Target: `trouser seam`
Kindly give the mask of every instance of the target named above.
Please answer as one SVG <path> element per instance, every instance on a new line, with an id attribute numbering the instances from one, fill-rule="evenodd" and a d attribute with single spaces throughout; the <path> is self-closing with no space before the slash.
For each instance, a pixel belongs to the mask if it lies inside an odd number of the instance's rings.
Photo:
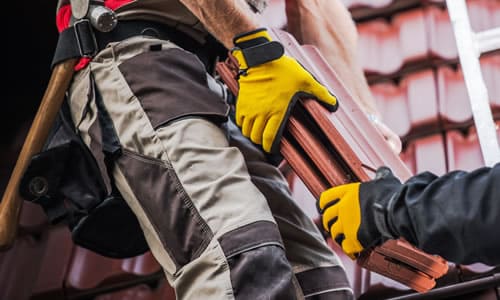
<path id="1" fill-rule="evenodd" d="M 277 246 L 281 248 L 281 249 L 285 249 L 284 248 L 282 244 L 275 241 L 269 241 L 259 242 L 248 247 L 248 246 L 236 249 L 230 253 L 226 254 L 226 256 L 228 259 L 245 252 L 253 250 L 261 247 L 270 246 Z"/>

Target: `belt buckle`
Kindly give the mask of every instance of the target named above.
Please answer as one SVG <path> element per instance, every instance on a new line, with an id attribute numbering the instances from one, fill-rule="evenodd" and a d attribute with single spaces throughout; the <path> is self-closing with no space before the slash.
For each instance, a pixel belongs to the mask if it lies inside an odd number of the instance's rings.
<path id="1" fill-rule="evenodd" d="M 80 19 L 73 24 L 77 44 L 81 57 L 89 58 L 93 57 L 97 54 L 98 50 L 97 42 L 90 22 L 88 19 Z"/>

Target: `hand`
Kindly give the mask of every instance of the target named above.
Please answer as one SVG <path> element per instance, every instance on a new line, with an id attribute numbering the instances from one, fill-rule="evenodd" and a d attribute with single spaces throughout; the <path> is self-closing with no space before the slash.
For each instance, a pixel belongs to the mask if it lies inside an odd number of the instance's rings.
<path id="1" fill-rule="evenodd" d="M 276 153 L 279 149 L 279 141 L 284 129 L 287 120 L 298 97 L 303 96 L 317 99 L 331 111 L 335 111 L 338 105 L 336 97 L 329 92 L 327 88 L 320 83 L 294 59 L 284 54 L 283 46 L 279 42 L 273 41 L 265 29 L 261 29 L 235 37 L 234 43 L 236 47 L 231 51 L 238 61 L 240 70 L 239 83 L 239 92 L 236 104 L 236 123 L 242 130 L 243 135 L 249 138 L 255 143 L 261 145 L 266 152 Z"/>
<path id="2" fill-rule="evenodd" d="M 341 247 L 345 253 L 353 259 L 365 248 L 358 239 L 358 233 L 361 222 L 361 212 L 359 200 L 359 192 L 360 182 L 340 186 L 327 190 L 321 194 L 319 205 L 322 213 L 322 223 L 324 228 Z"/>
<path id="3" fill-rule="evenodd" d="M 377 172 L 377 179 L 363 183 L 352 183 L 331 188 L 323 192 L 320 197 L 319 206 L 322 217 L 322 223 L 324 228 L 341 247 L 346 254 L 354 260 L 359 254 L 359 253 L 366 249 L 380 244 L 386 239 L 396 237 L 387 221 L 388 217 L 387 212 L 390 201 L 393 197 L 400 190 L 401 184 L 388 168 L 380 168 Z"/>

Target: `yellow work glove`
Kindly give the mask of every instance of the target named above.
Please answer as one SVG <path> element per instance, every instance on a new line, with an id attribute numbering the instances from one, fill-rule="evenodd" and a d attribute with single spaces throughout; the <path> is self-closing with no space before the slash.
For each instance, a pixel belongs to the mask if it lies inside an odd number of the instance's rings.
<path id="1" fill-rule="evenodd" d="M 362 183 L 351 183 L 331 188 L 323 192 L 320 197 L 319 206 L 320 212 L 322 216 L 322 223 L 324 228 L 341 247 L 348 256 L 354 259 L 364 250 L 378 245 L 388 239 L 396 237 L 389 217 L 392 203 L 402 186 L 401 182 L 396 178 L 388 168 L 384 167 L 378 170 L 376 179 L 374 180 Z"/>
<path id="2" fill-rule="evenodd" d="M 234 38 L 235 48 L 232 49 L 232 53 L 238 61 L 240 72 L 238 80 L 239 86 L 235 111 L 236 123 L 241 129 L 244 136 L 249 138 L 255 143 L 261 145 L 266 152 L 276 153 L 279 149 L 279 141 L 285 127 L 286 122 L 299 96 L 317 99 L 331 111 L 335 111 L 337 107 L 337 99 L 305 69 L 294 59 L 284 54 L 284 48 L 278 41 L 272 41 L 266 29 L 260 29 L 240 35 Z"/>

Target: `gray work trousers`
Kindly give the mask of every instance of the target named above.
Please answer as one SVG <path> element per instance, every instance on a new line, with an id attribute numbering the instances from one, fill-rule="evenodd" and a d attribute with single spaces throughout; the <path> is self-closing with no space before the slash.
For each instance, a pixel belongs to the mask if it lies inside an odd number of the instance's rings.
<path id="1" fill-rule="evenodd" d="M 86 68 L 77 72 L 69 92 L 69 100 L 72 116 L 79 133 L 96 158 L 103 155 L 96 152 L 103 139 L 99 132 L 97 112 L 92 85 L 94 81 L 123 149 L 122 154 L 116 161 L 111 175 L 118 189 L 138 219 L 152 253 L 163 268 L 169 283 L 175 288 L 177 299 L 351 299 L 352 295 L 344 270 L 338 258 L 329 248 L 315 225 L 293 200 L 286 181 L 278 169 L 267 162 L 263 153 L 241 134 L 238 128 L 226 119 L 228 107 L 219 96 L 208 88 L 204 66 L 196 56 L 167 41 L 139 36 L 110 44 L 98 54 Z"/>

